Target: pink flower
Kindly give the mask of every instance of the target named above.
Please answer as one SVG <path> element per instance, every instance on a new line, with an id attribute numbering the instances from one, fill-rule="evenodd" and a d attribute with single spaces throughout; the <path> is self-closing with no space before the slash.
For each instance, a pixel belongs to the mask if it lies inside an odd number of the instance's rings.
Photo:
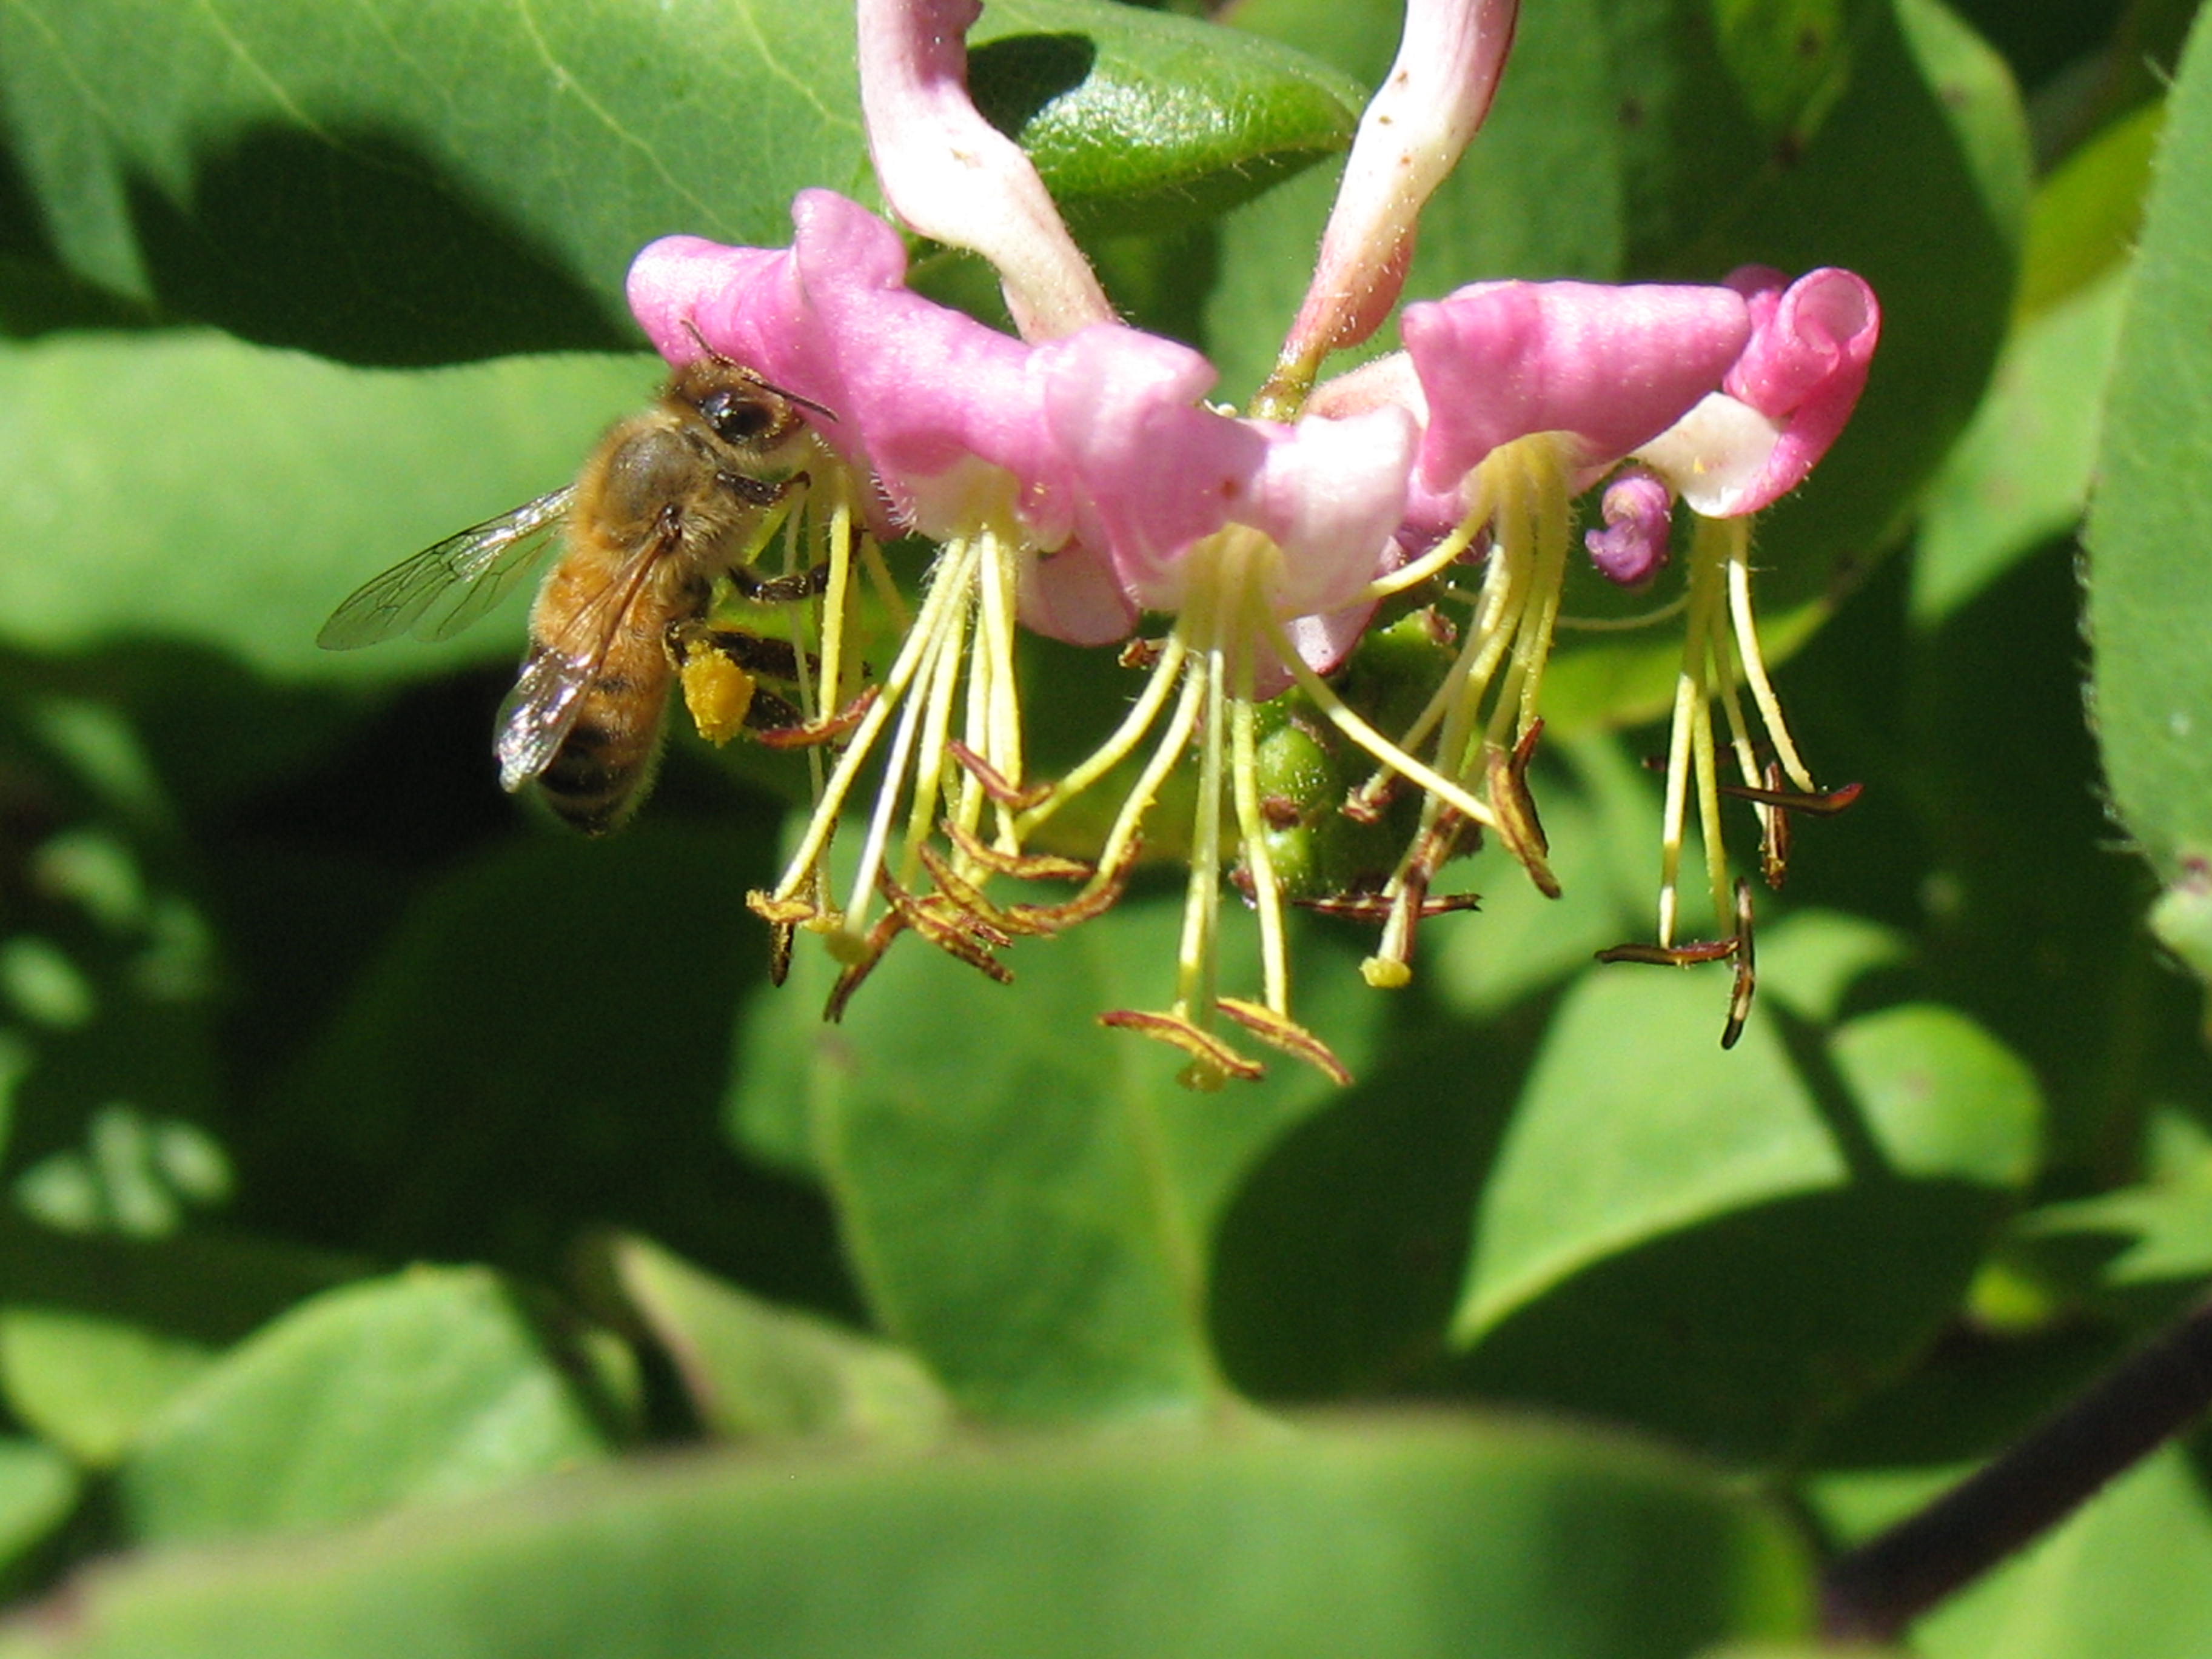
<path id="1" fill-rule="evenodd" d="M 1579 482 L 1586 483 L 1664 431 L 1721 382 L 1752 337 L 1751 311 L 1741 295 L 1724 287 L 1496 282 L 1465 287 L 1442 301 L 1407 306 L 1401 329 L 1431 412 L 1420 455 L 1419 480 L 1425 487 L 1441 489 L 1466 477 L 1493 450 L 1530 434 L 1555 431 L 1569 436 Z"/>

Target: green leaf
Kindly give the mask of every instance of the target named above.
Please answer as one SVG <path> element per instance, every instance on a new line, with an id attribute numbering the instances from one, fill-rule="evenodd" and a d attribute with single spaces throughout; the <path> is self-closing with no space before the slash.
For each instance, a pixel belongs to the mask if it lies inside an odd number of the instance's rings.
<path id="1" fill-rule="evenodd" d="M 1911 1632 L 1912 1651 L 1930 1659 L 2181 1659 L 2201 1652 L 2203 1632 L 2212 1626 L 2212 1507 L 2201 1474 L 2184 1447 L 2164 1449 L 2124 1475 L 2033 1546 L 1933 1610 Z M 1886 1474 L 1832 1479 L 1816 1488 L 1815 1504 L 1825 1512 L 1848 1511 L 1862 1489 L 1893 1483 L 1896 1477 Z"/>
<path id="2" fill-rule="evenodd" d="M 205 1371 L 216 1356 L 204 1346 L 135 1325 L 70 1310 L 13 1307 L 0 1311 L 0 1385 L 13 1415 L 84 1464 L 104 1467 L 118 1460 L 149 1418 L 174 1395 Z"/>
<path id="3" fill-rule="evenodd" d="M 670 1356 L 701 1424 L 719 1437 L 750 1440 L 823 1440 L 903 1446 L 924 1444 L 940 1438 L 950 1422 L 950 1403 L 926 1370 L 903 1351 L 843 1329 L 824 1319 L 767 1302 L 714 1278 L 645 1239 L 624 1237 L 610 1242 L 608 1264 L 633 1310 Z"/>
<path id="4" fill-rule="evenodd" d="M 2154 156 L 2166 115 L 2161 98 L 2114 122 L 2073 154 L 2039 185 L 2029 220 L 2017 313 L 2029 319 L 2070 299 L 2128 262 L 2134 253 Z"/>
<path id="5" fill-rule="evenodd" d="M 2104 393 L 2127 290 L 2127 273 L 2121 270 L 2081 289 L 2024 323 L 2008 343 L 1985 401 L 1926 493 L 1914 564 L 1912 605 L 1917 622 L 1936 623 L 2049 538 L 2070 532 L 2086 507 L 2094 467 Z"/>
<path id="6" fill-rule="evenodd" d="M 2212 591 L 2198 548 L 2212 500 L 2212 480 L 2202 461 L 2212 442 L 2212 344 L 2202 325 L 2212 301 L 2212 31 L 2199 18 L 2175 84 L 2130 298 L 2123 320 L 2098 465 L 2101 483 L 2090 514 L 2089 629 L 2095 652 L 2094 702 L 2113 803 L 2161 879 L 2199 888 L 2212 848 L 2212 660 L 2203 644 L 2212 634 Z"/>
<path id="7" fill-rule="evenodd" d="M 221 650 L 264 674 L 350 679 L 413 678 L 519 650 L 520 615 L 441 649 L 402 641 L 378 650 L 337 653 L 315 648 L 319 623 L 352 588 L 428 543 L 568 482 L 606 423 L 643 405 L 659 375 L 657 363 L 640 357 L 520 359 L 429 375 L 357 371 L 198 332 L 136 337 L 64 336 L 27 345 L 0 345 L 0 444 L 15 462 L 0 479 L 0 522 L 9 526 L 11 552 L 0 564 L 0 638 L 29 651 L 58 652 L 149 635 Z M 112 391 L 126 382 L 137 408 L 172 410 L 160 444 L 149 444 L 136 416 L 119 418 Z"/>
<path id="8" fill-rule="evenodd" d="M 1990 1231 L 2035 1170 L 2040 1109 L 2033 1079 L 2012 1054 L 1956 1012 L 1925 1005 L 1890 1007 L 1825 1030 L 1772 1001 L 1762 1002 L 1732 1053 L 1716 1040 L 1724 975 L 1599 969 L 1571 990 L 1553 1023 L 1481 1194 L 1455 1336 L 1471 1349 L 1461 1374 L 1470 1385 L 1613 1413 L 1756 1455 L 1771 1455 L 1909 1353 L 1962 1295 Z M 1850 925 L 1841 943 L 1784 948 L 1804 963 L 1867 954 Z M 1771 930 L 1778 942 L 1829 924 L 1808 914 Z"/>
<path id="9" fill-rule="evenodd" d="M 1267 1079 L 1215 1095 L 1188 1093 L 1173 1081 L 1182 1060 L 1170 1050 L 1097 1024 L 1104 1011 L 1165 1006 L 1172 982 L 1181 903 L 1164 898 L 1125 900 L 1114 912 L 1060 938 L 1018 946 L 1009 956 L 1018 982 L 1005 988 L 912 939 L 886 954 L 838 1028 L 784 1028 L 805 1056 L 773 1060 L 738 1109 L 791 1158 L 805 1158 L 821 1172 L 878 1322 L 927 1361 L 966 1408 L 985 1417 L 1061 1418 L 1188 1412 L 1218 1402 L 1221 1391 L 1205 1326 L 1210 1233 L 1242 1174 L 1276 1137 L 1331 1097 L 1332 1085 L 1286 1056 L 1268 1054 Z M 1357 1071 L 1382 1003 L 1359 983 L 1352 961 L 1304 935 L 1297 1012 Z M 799 998 L 810 1018 L 829 976 L 819 951 L 803 948 L 783 998 Z M 1222 984 L 1232 994 L 1257 984 L 1255 954 L 1231 921 Z"/>
<path id="10" fill-rule="evenodd" d="M 167 1542 L 326 1527 L 399 1505 L 450 1501 L 513 1484 L 526 1476 L 595 1462 L 605 1455 L 609 1434 L 591 1394 L 548 1347 L 543 1324 L 511 1288 L 483 1270 L 425 1270 L 343 1288 L 311 1300 L 225 1357 L 150 1423 L 117 1474 L 117 1496 L 131 1535 L 143 1542 Z"/>
<path id="11" fill-rule="evenodd" d="M 79 1498 L 80 1482 L 68 1459 L 52 1448 L 33 1441 L 0 1437 L 0 1571 L 13 1566 L 25 1553 L 47 1536 L 69 1516 Z"/>
<path id="12" fill-rule="evenodd" d="M 756 807 L 704 830 L 659 814 L 603 842 L 550 835 L 506 838 L 418 888 L 331 1020 L 274 1091 L 261 1156 L 281 1170 L 295 1160 L 346 1174 L 328 1190 L 264 1194 L 264 1206 L 294 1211 L 301 1228 L 333 1228 L 392 1255 L 487 1255 L 553 1277 L 574 1235 L 585 1225 L 652 1224 L 671 1246 L 712 1264 L 788 1249 L 792 1194 L 770 1190 L 730 1153 L 715 1123 L 738 996 L 766 964 L 766 930 L 744 910 L 745 888 L 768 882 L 770 812 Z"/>
<path id="13" fill-rule="evenodd" d="M 1210 219 L 1348 146 L 1363 100 L 1358 85 L 1319 62 L 1273 43 L 1167 13 L 1083 0 L 994 0 L 971 36 L 970 85 L 980 110 L 1023 143 L 1073 228 L 1083 235 L 1164 229 Z"/>
<path id="14" fill-rule="evenodd" d="M 1631 1443 L 1526 1423 L 1443 1420 L 1328 1425 L 1200 1441 L 1120 1435 L 1101 1443 L 979 1448 L 958 1456 L 785 1464 L 714 1461 L 653 1472 L 605 1473 L 453 1515 L 411 1516 L 364 1534 L 117 1567 L 73 1589 L 67 1615 L 15 1626 L 0 1644 L 4 1659 L 337 1659 L 406 1653 L 481 1659 L 625 1655 L 631 1659 L 841 1659 L 844 1656 L 1051 1656 L 1425 1659 L 1474 1652 L 1542 1659 L 1674 1659 L 1728 1637 L 1785 1638 L 1805 1634 L 1810 1601 L 1805 1550 L 1778 1517 L 1692 1464 Z"/>
<path id="15" fill-rule="evenodd" d="M 0 202 L 0 240 L 113 295 L 264 341 L 361 362 L 425 363 L 535 349 L 618 348 L 635 339 L 622 296 L 628 262 L 646 240 L 678 230 L 757 246 L 787 241 L 790 198 L 810 185 L 860 193 L 867 186 L 848 7 L 836 4 L 609 6 L 598 0 L 331 5 L 297 0 L 220 9 L 179 8 L 157 0 L 37 0 L 0 15 L 0 100 L 8 110 L 18 193 Z M 1048 179 L 1104 222 L 1127 201 L 1211 212 L 1341 144 L 1353 118 L 1334 78 L 1286 53 L 1224 41 L 1194 23 L 1090 0 L 1030 0 L 994 9 L 977 95 L 1029 126 Z"/>

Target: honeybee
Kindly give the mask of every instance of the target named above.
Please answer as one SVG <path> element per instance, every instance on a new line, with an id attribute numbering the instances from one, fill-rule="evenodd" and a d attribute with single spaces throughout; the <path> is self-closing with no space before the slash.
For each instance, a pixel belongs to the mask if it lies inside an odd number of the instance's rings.
<path id="1" fill-rule="evenodd" d="M 529 647 L 515 685 L 499 711 L 494 749 L 502 787 L 511 793 L 534 781 L 554 811 L 578 830 L 598 836 L 619 826 L 640 804 L 653 778 L 678 653 L 696 654 L 709 641 L 743 673 L 747 649 L 774 642 L 704 628 L 715 578 L 727 573 L 743 592 L 766 602 L 791 602 L 820 590 L 810 575 L 762 580 L 741 568 L 768 514 L 807 483 L 797 466 L 813 441 L 799 411 L 830 412 L 772 386 L 747 367 L 710 352 L 677 370 L 653 408 L 610 430 L 574 483 L 438 543 L 365 584 L 337 609 L 317 636 L 324 648 L 353 649 L 404 633 L 433 641 L 451 637 L 483 616 L 527 574 L 558 532 L 562 551 L 546 573 L 529 617 Z M 792 712 L 772 696 L 761 708 Z"/>

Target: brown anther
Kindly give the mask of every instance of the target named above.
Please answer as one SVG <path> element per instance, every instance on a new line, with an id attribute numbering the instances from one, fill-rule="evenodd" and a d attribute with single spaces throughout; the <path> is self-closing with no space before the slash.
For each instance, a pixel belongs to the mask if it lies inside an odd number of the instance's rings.
<path id="1" fill-rule="evenodd" d="M 1737 944 L 1734 939 L 1668 946 L 1632 942 L 1604 949 L 1595 953 L 1597 962 L 1610 963 L 1626 963 L 1674 966 L 1692 966 L 1729 959 L 1736 954 Z"/>
<path id="2" fill-rule="evenodd" d="M 1498 835 L 1510 854 L 1521 863 L 1539 890 L 1550 899 L 1560 896 L 1561 890 L 1547 861 L 1548 846 L 1533 796 L 1527 787 L 1525 774 L 1543 722 L 1535 720 L 1510 752 L 1492 747 L 1485 752 L 1489 803 L 1497 816 Z"/>
<path id="3" fill-rule="evenodd" d="M 792 926 L 813 921 L 819 913 L 812 899 L 794 896 L 780 899 L 764 890 L 753 890 L 748 893 L 746 902 L 753 913 L 774 927 Z"/>
<path id="4" fill-rule="evenodd" d="M 1012 943 L 1010 935 L 984 920 L 946 901 L 933 902 L 906 892 L 884 872 L 879 872 L 877 886 L 902 922 L 937 947 L 1000 983 L 1012 982 L 1012 972 L 989 953 Z"/>
<path id="5" fill-rule="evenodd" d="M 1024 931 L 1054 934 L 1102 915 L 1118 902 L 1136 865 L 1140 844 L 1133 838 L 1127 854 L 1112 870 L 1098 873 L 1077 896 L 1058 905 L 1014 904 L 1005 908 L 1010 915 L 1018 919 Z"/>
<path id="6" fill-rule="evenodd" d="M 1754 955 L 1753 899 L 1750 883 L 1740 878 L 1735 884 L 1736 934 L 1735 956 L 1735 963 L 1729 1014 L 1721 1042 L 1723 1050 L 1732 1048 L 1741 1036 L 1752 1007 L 1756 980 Z"/>
<path id="7" fill-rule="evenodd" d="M 1268 1045 L 1312 1066 L 1340 1086 L 1349 1086 L 1354 1079 L 1349 1072 L 1320 1038 L 1286 1018 L 1260 1004 L 1223 996 L 1215 1002 L 1218 1011 Z"/>
<path id="8" fill-rule="evenodd" d="M 878 963 L 890 943 L 906 926 L 904 917 L 895 908 L 878 920 L 866 937 L 862 958 L 846 967 L 833 986 L 824 1006 L 823 1020 L 831 1023 L 840 1023 L 853 995 Z"/>
<path id="9" fill-rule="evenodd" d="M 1762 827 L 1761 862 L 1763 877 L 1771 889 L 1779 891 L 1784 884 L 1794 835 L 1788 814 L 1801 811 L 1818 816 L 1833 816 L 1847 809 L 1862 793 L 1863 785 L 1852 783 L 1831 791 L 1809 793 L 1786 789 L 1780 765 L 1771 761 L 1765 769 L 1765 787 L 1723 783 L 1717 786 L 1721 793 L 1751 802 L 1758 808 Z"/>
<path id="10" fill-rule="evenodd" d="M 981 921 L 1007 933 L 1022 931 L 975 884 L 962 876 L 946 858 L 926 842 L 916 849 L 919 859 L 935 883 L 939 893 L 951 903 Z"/>
<path id="11" fill-rule="evenodd" d="M 995 803 L 1014 811 L 1024 811 L 1042 803 L 1052 793 L 1050 785 L 1036 785 L 1024 789 L 1006 778 L 1004 775 L 962 742 L 953 739 L 946 741 L 946 749 L 981 786 L 986 794 Z"/>
<path id="12" fill-rule="evenodd" d="M 1048 854 L 1024 854 L 991 847 L 973 833 L 951 820 L 941 821 L 940 828 L 963 855 L 993 872 L 1020 879 L 1087 880 L 1094 874 L 1094 866 L 1083 861 Z"/>
<path id="13" fill-rule="evenodd" d="M 1259 803 L 1261 817 L 1268 827 L 1279 830 L 1290 830 L 1299 827 L 1304 820 L 1302 811 L 1297 803 L 1289 796 L 1271 793 L 1261 796 Z"/>
<path id="14" fill-rule="evenodd" d="M 1293 905 L 1317 914 L 1378 925 L 1388 921 L 1400 902 L 1377 892 L 1342 894 L 1322 898 L 1292 899 Z M 1421 921 L 1459 911 L 1480 909 L 1480 894 L 1462 893 L 1436 897 L 1424 896 L 1419 902 L 1417 915 Z"/>
<path id="15" fill-rule="evenodd" d="M 1098 1024 L 1112 1029 L 1125 1030 L 1170 1045 L 1192 1056 L 1199 1066 L 1209 1068 L 1221 1077 L 1255 1081 L 1264 1074 L 1264 1066 L 1238 1054 L 1221 1039 L 1200 1029 L 1187 1018 L 1177 1014 L 1117 1009 L 1099 1014 Z M 1186 1073 L 1184 1080 L 1196 1086 L 1206 1086 L 1203 1076 Z"/>
<path id="16" fill-rule="evenodd" d="M 1119 665 L 1127 669 L 1148 670 L 1157 665 L 1164 654 L 1165 644 L 1164 641 L 1133 638 L 1125 644 L 1118 657 Z"/>
<path id="17" fill-rule="evenodd" d="M 1339 808 L 1340 813 L 1357 823 L 1370 825 L 1379 822 L 1396 793 L 1396 776 L 1390 773 L 1379 773 L 1350 793 Z"/>

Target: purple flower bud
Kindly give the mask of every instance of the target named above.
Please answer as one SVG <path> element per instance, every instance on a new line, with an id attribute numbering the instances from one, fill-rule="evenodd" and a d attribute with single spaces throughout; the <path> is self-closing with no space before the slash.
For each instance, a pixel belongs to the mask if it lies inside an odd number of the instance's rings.
<path id="1" fill-rule="evenodd" d="M 1668 560 L 1673 495 L 1662 480 L 1642 467 L 1625 469 L 1607 487 L 1601 503 L 1606 528 L 1585 533 L 1585 544 L 1595 568 L 1610 580 L 1625 587 L 1639 587 L 1650 580 Z"/>

